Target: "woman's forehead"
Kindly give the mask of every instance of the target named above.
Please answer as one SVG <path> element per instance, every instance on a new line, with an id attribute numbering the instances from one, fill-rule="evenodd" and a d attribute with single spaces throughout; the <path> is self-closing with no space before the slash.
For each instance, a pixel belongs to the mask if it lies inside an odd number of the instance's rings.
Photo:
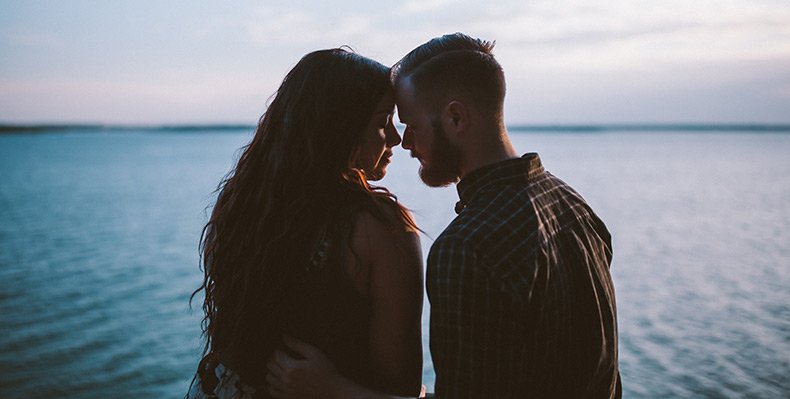
<path id="1" fill-rule="evenodd" d="M 388 91 L 382 98 L 379 102 L 374 112 L 378 114 L 379 113 L 392 113 L 395 106 L 395 98 L 394 93 Z"/>

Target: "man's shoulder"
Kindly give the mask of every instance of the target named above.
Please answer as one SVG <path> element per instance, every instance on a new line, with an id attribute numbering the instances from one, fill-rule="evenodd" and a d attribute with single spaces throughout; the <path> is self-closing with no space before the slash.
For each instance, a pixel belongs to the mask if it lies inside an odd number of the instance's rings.
<path id="1" fill-rule="evenodd" d="M 506 185 L 498 187 L 494 187 L 481 193 L 471 201 L 448 227 L 446 231 L 451 234 L 460 234 L 478 236 L 482 239 L 503 230 L 522 229 L 520 228 L 533 229 L 537 228 L 537 214 L 533 205 L 533 200 L 531 192 L 526 186 L 514 185 Z"/>
<path id="2" fill-rule="evenodd" d="M 504 190 L 492 195 L 485 194 L 480 198 L 469 204 L 446 228 L 435 241 L 431 248 L 431 253 L 440 253 L 450 251 L 455 253 L 459 252 L 482 259 L 496 258 L 497 253 L 510 252 L 517 247 L 525 247 L 539 229 L 539 220 L 528 198 L 512 190 Z"/>
<path id="3" fill-rule="evenodd" d="M 454 221 L 435 239 L 430 249 L 430 253 L 434 253 L 451 250 L 466 249 L 472 248 L 471 238 L 469 226 L 463 225 L 456 225 Z"/>

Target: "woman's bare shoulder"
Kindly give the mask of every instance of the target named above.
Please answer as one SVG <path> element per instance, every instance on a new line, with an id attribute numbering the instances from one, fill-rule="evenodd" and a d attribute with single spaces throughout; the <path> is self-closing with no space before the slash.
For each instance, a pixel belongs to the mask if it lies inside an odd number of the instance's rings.
<path id="1" fill-rule="evenodd" d="M 420 387 L 422 364 L 421 331 L 421 315 L 423 296 L 423 264 L 418 233 L 402 225 L 395 227 L 368 212 L 361 212 L 355 219 L 356 228 L 351 243 L 361 249 L 367 272 L 366 286 L 371 312 L 370 335 L 370 360 L 381 387 L 387 387 L 393 392 L 416 394 Z"/>
<path id="2" fill-rule="evenodd" d="M 420 241 L 418 231 L 410 226 L 394 209 L 383 208 L 386 210 L 375 214 L 369 210 L 362 210 L 355 213 L 352 219 L 352 247 L 356 250 L 361 250 L 360 255 L 364 255 L 369 264 L 383 256 L 406 255 L 420 253 Z"/>

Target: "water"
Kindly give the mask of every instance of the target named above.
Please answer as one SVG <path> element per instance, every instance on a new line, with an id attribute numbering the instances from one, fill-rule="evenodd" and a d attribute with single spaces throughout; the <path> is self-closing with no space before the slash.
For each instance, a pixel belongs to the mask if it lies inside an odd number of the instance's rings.
<path id="1" fill-rule="evenodd" d="M 185 392 L 199 357 L 199 305 L 191 314 L 186 300 L 199 281 L 197 244 L 215 186 L 233 164 L 238 149 L 250 139 L 250 131 L 146 132 L 131 130 L 110 133 L 80 132 L 0 135 L 0 374 L 0 398 L 55 397 L 89 398 L 180 397 Z M 615 253 L 613 272 L 619 306 L 621 366 L 626 397 L 790 397 L 790 159 L 790 134 L 748 132 L 617 132 L 513 134 L 516 147 L 522 152 L 539 151 L 547 168 L 571 184 L 587 199 L 613 232 Z M 418 183 L 416 162 L 398 150 L 384 183 L 410 207 L 429 236 L 423 238 L 424 251 L 454 215 L 455 189 L 429 189 Z M 426 350 L 425 383 L 432 387 L 433 373 Z"/>

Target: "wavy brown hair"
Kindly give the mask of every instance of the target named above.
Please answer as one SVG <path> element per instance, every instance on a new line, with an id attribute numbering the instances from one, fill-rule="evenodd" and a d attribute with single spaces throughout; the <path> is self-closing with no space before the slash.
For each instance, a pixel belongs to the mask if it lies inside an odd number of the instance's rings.
<path id="1" fill-rule="evenodd" d="M 203 229 L 200 250 L 204 281 L 191 297 L 204 290 L 202 330 L 205 338 L 204 354 L 218 349 L 242 357 L 250 336 L 242 337 L 249 329 L 267 325 L 266 320 L 276 320 L 279 298 L 303 274 L 322 227 L 334 221 L 338 209 L 353 201 L 394 229 L 417 229 L 408 212 L 387 189 L 367 185 L 363 171 L 353 169 L 354 154 L 376 106 L 391 88 L 388 67 L 361 56 L 348 49 L 339 48 L 312 52 L 303 57 L 285 77 L 258 125 L 253 140 L 244 147 L 236 167 L 223 179 L 218 188 L 219 195 L 208 222 Z"/>

